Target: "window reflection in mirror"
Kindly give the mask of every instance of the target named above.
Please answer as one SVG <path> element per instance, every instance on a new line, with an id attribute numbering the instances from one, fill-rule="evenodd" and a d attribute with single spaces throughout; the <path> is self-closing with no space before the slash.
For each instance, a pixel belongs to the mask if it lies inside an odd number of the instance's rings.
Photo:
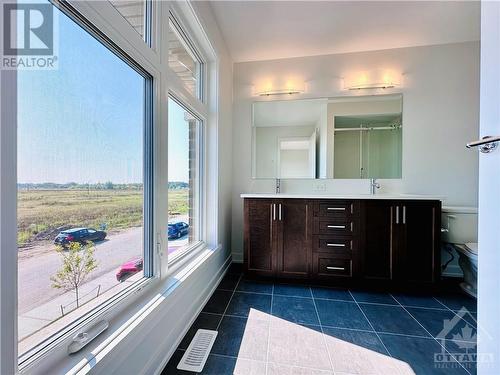
<path id="1" fill-rule="evenodd" d="M 348 179 L 373 178 L 399 179 L 402 175 L 402 95 L 387 95 L 269 101 L 255 102 L 253 108 L 252 177 L 260 179 L 304 179 L 325 178 Z"/>

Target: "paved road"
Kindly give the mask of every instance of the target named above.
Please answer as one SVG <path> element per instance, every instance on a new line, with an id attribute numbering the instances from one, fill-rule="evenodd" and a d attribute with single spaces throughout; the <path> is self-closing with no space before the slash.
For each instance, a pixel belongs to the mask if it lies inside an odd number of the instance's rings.
<path id="1" fill-rule="evenodd" d="M 18 287 L 19 293 L 18 306 L 19 314 L 26 312 L 64 293 L 64 290 L 59 290 L 52 287 L 50 279 L 57 271 L 61 264 L 61 256 L 54 250 L 54 246 L 50 244 L 44 244 L 21 252 L 19 257 L 18 276 Z M 127 230 L 114 235 L 110 235 L 108 239 L 100 243 L 96 243 L 96 247 L 95 256 L 99 264 L 97 270 L 90 275 L 88 281 L 114 270 L 118 269 L 120 265 L 134 257 L 142 255 L 142 227 Z"/>
<path id="2" fill-rule="evenodd" d="M 51 284 L 50 277 L 54 275 L 61 266 L 61 257 L 55 250 L 54 244 L 43 244 L 19 252 L 18 279 L 18 310 L 19 315 L 36 308 L 49 301 L 65 293 L 65 291 L 53 288 Z M 105 241 L 96 244 L 95 256 L 98 262 L 98 268 L 90 274 L 86 281 L 88 283 L 93 280 L 99 278 L 105 283 L 101 286 L 109 288 L 116 282 L 115 273 L 123 263 L 133 258 L 142 256 L 142 227 L 129 229 L 108 237 Z M 187 243 L 187 235 L 179 239 L 169 241 L 168 254 Z M 107 274 L 106 281 L 102 278 Z"/>

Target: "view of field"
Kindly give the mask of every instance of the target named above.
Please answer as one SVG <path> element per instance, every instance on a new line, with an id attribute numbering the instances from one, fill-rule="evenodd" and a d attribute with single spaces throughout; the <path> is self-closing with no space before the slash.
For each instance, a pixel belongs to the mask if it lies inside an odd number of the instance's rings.
<path id="1" fill-rule="evenodd" d="M 60 230 L 75 227 L 92 227 L 98 229 L 104 224 L 107 232 L 141 226 L 143 213 L 142 189 L 102 189 L 98 190 L 66 189 L 37 189 L 31 190 L 19 189 L 18 194 L 18 245 L 22 247 L 36 241 L 45 240 L 53 240 Z M 186 215 L 188 211 L 188 189 L 169 189 L 169 215 Z"/>

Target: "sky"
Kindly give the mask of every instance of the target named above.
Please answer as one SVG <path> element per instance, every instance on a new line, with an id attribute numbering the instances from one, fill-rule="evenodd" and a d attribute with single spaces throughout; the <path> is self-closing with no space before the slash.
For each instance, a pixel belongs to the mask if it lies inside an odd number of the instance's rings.
<path id="1" fill-rule="evenodd" d="M 18 77 L 18 183 L 41 183 L 45 182 L 64 183 L 70 182 L 83 183 L 111 182 L 116 183 L 135 183 L 143 181 L 144 88 L 145 78 L 134 70 L 66 16 L 59 12 L 59 29 L 58 70 L 20 71 Z M 175 103 L 169 106 L 169 181 L 188 181 L 188 128 L 184 118 L 184 110 Z"/>

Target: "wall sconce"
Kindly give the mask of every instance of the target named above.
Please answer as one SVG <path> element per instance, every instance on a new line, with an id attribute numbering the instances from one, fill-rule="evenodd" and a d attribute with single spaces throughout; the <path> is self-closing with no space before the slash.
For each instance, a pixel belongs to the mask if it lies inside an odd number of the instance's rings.
<path id="1" fill-rule="evenodd" d="M 394 71 L 384 70 L 375 70 L 377 71 L 365 72 L 360 72 L 349 74 L 344 77 L 344 89 L 349 90 L 374 89 L 382 89 L 393 88 L 401 84 L 401 74 L 395 73 Z"/>

